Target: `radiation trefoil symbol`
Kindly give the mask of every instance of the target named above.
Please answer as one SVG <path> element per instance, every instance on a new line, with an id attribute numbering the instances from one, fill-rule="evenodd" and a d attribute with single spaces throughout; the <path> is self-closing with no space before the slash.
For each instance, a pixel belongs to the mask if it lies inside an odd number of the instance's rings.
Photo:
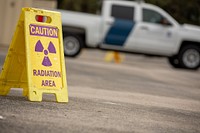
<path id="1" fill-rule="evenodd" d="M 48 56 L 49 53 L 56 54 L 56 50 L 53 43 L 50 41 L 47 49 L 44 49 L 44 48 L 40 40 L 36 43 L 35 48 L 35 52 L 44 52 L 44 58 L 42 62 L 42 65 L 47 67 L 52 66 L 52 64 Z"/>

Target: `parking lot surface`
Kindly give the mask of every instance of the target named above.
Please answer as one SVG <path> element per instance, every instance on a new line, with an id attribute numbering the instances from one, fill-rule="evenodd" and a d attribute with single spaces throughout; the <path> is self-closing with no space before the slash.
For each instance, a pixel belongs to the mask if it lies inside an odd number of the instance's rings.
<path id="1" fill-rule="evenodd" d="M 70 58 L 66 58 L 67 79 L 69 95 L 69 103 L 65 104 L 61 103 L 56 103 L 53 95 L 43 94 L 43 102 L 31 102 L 22 96 L 22 89 L 12 89 L 8 96 L 0 96 L 0 133 L 38 133 L 43 132 L 56 133 L 71 133 L 75 132 L 88 133 L 156 133 L 154 132 L 165 133 L 196 133 L 200 132 L 200 70 L 196 71 L 192 71 L 180 69 L 175 69 L 170 66 L 165 58 L 150 57 L 127 54 L 121 54 L 124 60 L 120 65 L 113 62 L 105 62 L 104 59 L 106 52 L 98 50 L 84 50 L 80 56 L 76 59 Z M 2 67 L 6 53 L 6 50 L 0 50 L 0 67 Z"/>

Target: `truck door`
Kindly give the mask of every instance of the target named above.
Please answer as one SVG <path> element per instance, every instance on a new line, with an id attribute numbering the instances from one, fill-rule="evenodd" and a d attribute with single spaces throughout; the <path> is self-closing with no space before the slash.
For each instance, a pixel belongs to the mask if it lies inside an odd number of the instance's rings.
<path id="1" fill-rule="evenodd" d="M 123 50 L 127 44 L 128 39 L 132 31 L 135 24 L 134 19 L 134 7 L 129 5 L 117 5 L 117 3 L 111 5 L 111 11 L 106 12 L 109 14 L 104 15 L 103 33 L 104 35 L 102 41 L 103 39 L 103 42 L 101 46 L 102 47 L 110 49 L 114 49 Z M 108 13 L 109 12 L 111 13 Z"/>
<path id="2" fill-rule="evenodd" d="M 144 52 L 152 54 L 165 55 L 170 55 L 174 48 L 174 47 L 177 43 L 178 38 L 177 33 L 177 27 L 169 17 L 164 11 L 157 9 L 153 9 L 146 7 L 141 8 L 142 12 L 141 13 L 141 21 L 142 22 L 138 23 L 136 30 L 135 28 L 135 32 L 136 44 L 135 49 L 140 52 Z"/>

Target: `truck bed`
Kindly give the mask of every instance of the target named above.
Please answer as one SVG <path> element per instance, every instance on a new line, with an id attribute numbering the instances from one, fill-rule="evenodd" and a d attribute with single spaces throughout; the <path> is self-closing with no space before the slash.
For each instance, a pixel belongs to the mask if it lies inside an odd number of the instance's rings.
<path id="1" fill-rule="evenodd" d="M 90 44 L 86 44 L 94 47 L 99 43 L 100 37 L 101 22 L 102 20 L 100 15 L 97 15 L 85 13 L 71 11 L 65 10 L 58 10 L 56 11 L 61 12 L 62 16 L 62 25 L 64 26 L 68 26 L 68 25 L 80 28 L 87 30 L 86 33 L 86 42 Z"/>

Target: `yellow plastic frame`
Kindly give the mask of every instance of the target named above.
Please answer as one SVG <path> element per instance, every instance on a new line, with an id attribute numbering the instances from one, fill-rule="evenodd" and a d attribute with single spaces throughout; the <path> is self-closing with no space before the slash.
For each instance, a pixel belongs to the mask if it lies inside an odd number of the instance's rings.
<path id="1" fill-rule="evenodd" d="M 60 13 L 51 11 L 37 9 L 31 8 L 22 8 L 22 10 L 10 47 L 4 63 L 0 77 L 0 95 L 7 95 L 11 88 L 23 88 L 23 96 L 27 96 L 30 101 L 42 101 L 42 93 L 50 93 L 55 94 L 57 102 L 68 102 L 68 94 L 66 74 L 65 61 L 63 51 L 62 28 L 61 21 L 61 17 Z M 52 37 L 49 35 L 43 36 L 31 35 L 30 31 L 31 29 L 31 25 L 41 26 L 49 28 L 54 27 L 52 28 L 57 29 L 57 36 Z M 47 49 L 49 42 L 53 42 L 56 52 L 53 54 L 45 55 L 48 54 L 48 49 L 44 56 L 44 50 L 37 53 L 35 50 L 35 45 L 39 40 L 42 42 L 44 49 Z M 54 70 L 60 74 L 60 76 L 54 76 L 50 75 L 46 76 L 39 74 L 33 74 L 34 71 L 41 71 L 47 71 Z M 50 17 L 52 19 L 45 22 L 37 22 L 36 17 L 37 15 Z M 52 64 L 51 66 L 45 66 L 40 63 L 44 60 L 44 57 L 50 59 Z M 44 80 L 46 84 L 43 84 Z M 48 81 L 52 81 L 49 84 Z M 39 30 L 37 33 L 39 34 Z M 52 86 L 52 82 L 54 83 Z"/>

